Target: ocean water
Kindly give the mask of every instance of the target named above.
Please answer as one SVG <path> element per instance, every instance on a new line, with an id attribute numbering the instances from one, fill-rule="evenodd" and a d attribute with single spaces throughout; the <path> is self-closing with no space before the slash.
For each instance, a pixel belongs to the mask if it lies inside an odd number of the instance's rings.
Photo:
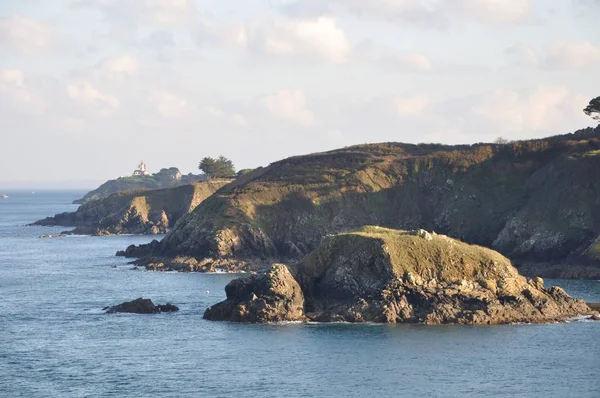
<path id="1" fill-rule="evenodd" d="M 10 199 L 0 200 L 0 397 L 291 397 L 503 396 L 516 397 L 600 397 L 600 322 L 576 322 L 542 325 L 512 325 L 484 327 L 448 326 L 315 324 L 247 325 L 203 321 L 203 310 L 224 298 L 224 287 L 235 275 L 160 273 L 132 270 L 126 259 L 114 257 L 115 252 L 129 245 L 151 241 L 149 236 L 37 238 L 43 234 L 60 232 L 62 228 L 28 227 L 24 225 L 55 213 L 77 209 L 69 203 L 84 192 L 59 192 L 8 192 Z M 159 303 L 171 302 L 181 307 L 178 313 L 153 315 L 103 314 L 100 308 L 139 297 L 150 298 Z M 600 302 L 600 281 L 552 281 L 578 297 Z"/>

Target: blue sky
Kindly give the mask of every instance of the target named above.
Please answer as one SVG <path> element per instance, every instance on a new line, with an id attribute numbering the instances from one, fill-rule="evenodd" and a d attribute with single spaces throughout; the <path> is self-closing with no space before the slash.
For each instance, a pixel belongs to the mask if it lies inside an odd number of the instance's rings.
<path id="1" fill-rule="evenodd" d="M 362 143 L 384 141 L 466 143 L 491 141 L 500 135 L 510 139 L 525 139 L 573 131 L 594 124 L 581 110 L 600 88 L 600 0 L 249 0 L 245 2 L 225 0 L 9 0 L 0 2 L 0 132 L 3 144 L 0 159 L 0 182 L 10 186 L 25 181 L 50 183 L 68 180 L 105 180 L 130 173 L 142 158 L 152 171 L 175 165 L 185 173 L 195 171 L 200 158 L 222 154 L 233 159 L 238 169 L 265 165 L 284 157 Z"/>

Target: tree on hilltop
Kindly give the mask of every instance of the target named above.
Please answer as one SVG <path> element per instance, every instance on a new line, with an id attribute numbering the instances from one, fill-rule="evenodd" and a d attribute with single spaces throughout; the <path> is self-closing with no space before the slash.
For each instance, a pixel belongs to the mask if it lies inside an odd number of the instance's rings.
<path id="1" fill-rule="evenodd" d="M 235 169 L 232 161 L 222 155 L 217 158 L 208 157 L 204 157 L 199 164 L 198 168 L 209 178 L 217 178 L 230 177 L 235 175 Z"/>
<path id="2" fill-rule="evenodd" d="M 584 113 L 591 117 L 595 120 L 600 121 L 600 97 L 595 97 L 597 98 L 592 99 L 588 105 L 584 110 Z"/>

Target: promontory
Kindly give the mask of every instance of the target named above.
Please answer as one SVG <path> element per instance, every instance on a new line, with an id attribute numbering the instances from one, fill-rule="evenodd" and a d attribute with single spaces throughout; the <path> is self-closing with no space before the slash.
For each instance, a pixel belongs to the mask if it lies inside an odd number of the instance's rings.
<path id="1" fill-rule="evenodd" d="M 593 311 L 581 300 L 573 299 L 559 287 L 545 288 L 542 278 L 527 279 L 520 275 L 507 258 L 492 250 L 458 241 L 442 235 L 432 234 L 424 230 L 401 231 L 375 227 L 364 227 L 355 231 L 326 237 L 317 248 L 298 264 L 290 266 L 275 264 L 267 272 L 230 282 L 226 287 L 227 299 L 207 309 L 204 315 L 205 319 L 256 323 L 290 321 L 413 323 L 439 324 L 446 323 L 471 324 L 497 324 L 517 322 L 541 322 L 556 321 L 579 315 L 592 315 Z"/>

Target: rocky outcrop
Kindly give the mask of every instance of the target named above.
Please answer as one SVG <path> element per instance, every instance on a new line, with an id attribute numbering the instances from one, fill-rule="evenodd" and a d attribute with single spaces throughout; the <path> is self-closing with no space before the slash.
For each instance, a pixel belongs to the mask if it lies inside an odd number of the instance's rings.
<path id="1" fill-rule="evenodd" d="M 226 287 L 227 299 L 205 311 L 205 319 L 241 322 L 259 322 L 292 321 L 410 323 L 441 324 L 449 323 L 468 324 L 497 324 L 519 322 L 550 322 L 580 315 L 591 315 L 595 313 L 581 300 L 573 299 L 558 287 L 546 289 L 541 278 L 527 279 L 519 274 L 507 258 L 492 250 L 463 243 L 445 236 L 418 231 L 408 232 L 375 227 L 366 227 L 353 232 L 326 237 L 319 247 L 298 264 L 292 266 L 274 265 L 267 273 L 233 281 Z"/>
<path id="2" fill-rule="evenodd" d="M 600 235 L 600 129 L 588 129 L 569 135 L 505 144 L 478 144 L 471 146 L 418 145 L 391 143 L 354 146 L 329 152 L 289 158 L 254 171 L 240 178 L 203 203 L 181 221 L 158 246 L 140 247 L 136 255 L 159 257 L 185 256 L 198 259 L 234 258 L 243 261 L 259 258 L 271 262 L 296 262 L 316 247 L 324 236 L 371 224 L 400 229 L 426 228 L 471 243 L 494 248 L 506 255 L 517 264 L 559 264 L 568 276 L 568 267 L 579 264 L 600 269 L 600 259 L 586 255 L 586 250 Z"/>
<path id="3" fill-rule="evenodd" d="M 201 182 L 167 189 L 118 193 L 112 195 L 104 199 L 91 201 L 84 204 L 74 213 L 64 213 L 38 221 L 32 225 L 53 226 L 73 226 L 77 228 L 67 233 L 91 235 L 134 234 L 164 234 L 171 229 L 179 218 L 195 209 L 201 202 L 225 185 L 227 181 L 215 182 Z"/>
<path id="4" fill-rule="evenodd" d="M 236 322 L 258 323 L 292 321 L 298 321 L 306 319 L 303 313 L 304 301 L 303 294 L 299 285 L 285 265 L 274 264 L 269 270 L 262 274 L 252 276 L 248 278 L 233 280 L 226 287 L 227 300 L 208 309 L 205 313 L 204 318 L 214 320 L 224 320 Z"/>
<path id="5" fill-rule="evenodd" d="M 118 305 L 103 308 L 106 313 L 125 313 L 148 314 L 154 314 L 166 312 L 175 312 L 180 311 L 178 307 L 172 304 L 168 303 L 164 305 L 156 305 L 149 299 L 138 298 L 138 299 L 131 301 L 122 303 Z"/>

